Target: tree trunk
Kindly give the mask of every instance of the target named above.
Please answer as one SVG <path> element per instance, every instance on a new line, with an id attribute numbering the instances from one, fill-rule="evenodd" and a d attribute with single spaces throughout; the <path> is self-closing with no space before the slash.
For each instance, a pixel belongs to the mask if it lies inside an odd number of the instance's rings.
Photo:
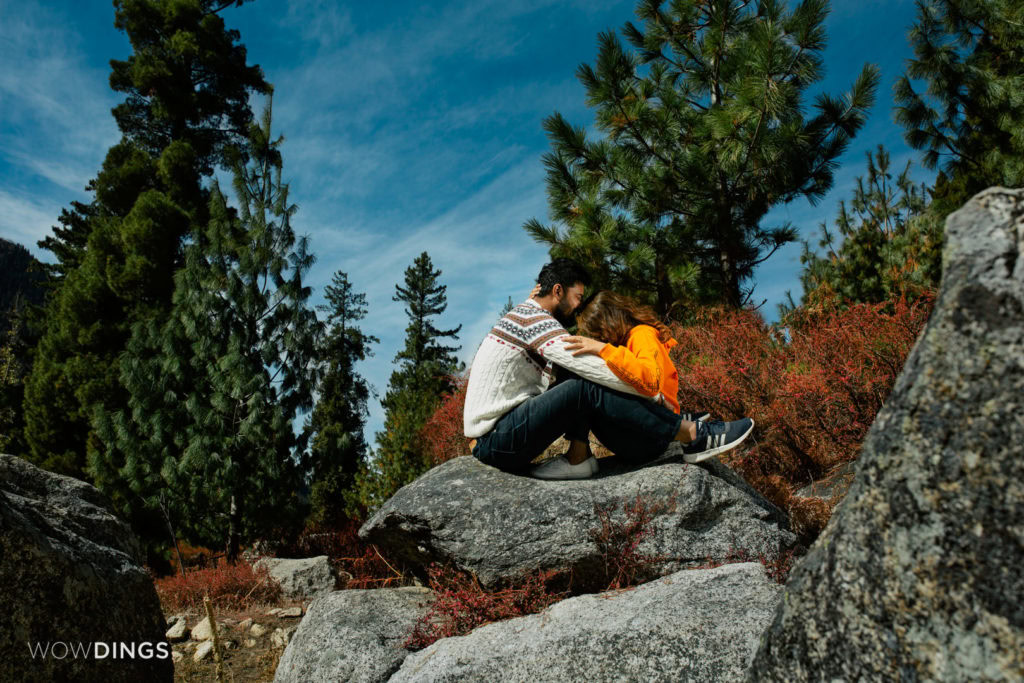
<path id="1" fill-rule="evenodd" d="M 236 501 L 236 497 L 232 494 L 230 502 L 229 523 L 229 534 L 226 554 L 228 563 L 232 565 L 236 565 L 240 550 L 240 512 Z"/>
<path id="2" fill-rule="evenodd" d="M 741 296 L 735 262 L 731 255 L 728 245 L 723 244 L 719 249 L 719 257 L 720 275 L 722 286 L 722 291 L 721 295 L 724 302 L 730 307 L 737 308 L 741 307 Z"/>
<path id="3" fill-rule="evenodd" d="M 660 318 L 664 320 L 667 316 L 673 305 L 673 298 L 671 285 L 663 258 L 659 255 L 655 260 L 656 293 L 657 295 L 657 313 Z"/>
<path id="4" fill-rule="evenodd" d="M 159 500 L 160 508 L 162 512 L 172 539 L 179 565 L 180 572 L 183 578 L 186 578 L 183 556 L 182 556 L 166 503 L 165 494 L 161 492 Z"/>

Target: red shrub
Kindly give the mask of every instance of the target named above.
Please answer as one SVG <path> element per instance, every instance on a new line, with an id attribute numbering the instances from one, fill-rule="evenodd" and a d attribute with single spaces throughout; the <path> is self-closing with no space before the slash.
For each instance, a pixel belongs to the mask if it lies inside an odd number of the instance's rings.
<path id="1" fill-rule="evenodd" d="M 225 563 L 217 567 L 187 571 L 183 578 L 179 573 L 155 580 L 156 590 L 165 611 L 174 611 L 202 606 L 204 596 L 208 594 L 214 605 L 221 608 L 242 609 L 252 604 L 265 604 L 277 602 L 280 598 L 281 588 L 278 582 L 269 576 L 265 568 L 254 570 L 252 565 L 240 560 L 235 566 Z"/>
<path id="2" fill-rule="evenodd" d="M 403 646 L 412 649 L 423 649 L 441 638 L 463 635 L 486 623 L 537 613 L 566 596 L 564 592 L 550 592 L 547 583 L 560 574 L 552 570 L 526 575 L 510 587 L 495 591 L 485 591 L 474 576 L 464 574 L 454 569 L 435 564 L 428 567 L 430 589 L 434 590 L 434 600 L 427 614 L 420 618 Z"/>
<path id="3" fill-rule="evenodd" d="M 434 466 L 451 459 L 468 454 L 470 440 L 464 436 L 463 415 L 468 377 L 455 377 L 455 390 L 446 397 L 424 425 L 420 433 L 420 438 L 425 448 L 425 452 Z"/>
<path id="4" fill-rule="evenodd" d="M 861 304 L 844 311 L 802 312 L 786 320 L 791 339 L 787 340 L 781 331 L 767 326 L 756 312 L 713 309 L 698 312 L 695 324 L 674 329 L 679 345 L 672 352 L 680 377 L 679 401 L 684 408 L 706 409 L 727 420 L 750 416 L 758 424 L 751 447 L 736 450 L 723 458 L 751 484 L 779 506 L 788 507 L 792 491 L 855 459 L 866 433 L 893 386 L 907 356 L 930 312 L 934 297 L 926 296 L 913 303 Z M 829 516 L 818 510 L 806 515 L 806 534 L 815 535 Z"/>
<path id="5" fill-rule="evenodd" d="M 716 560 L 707 556 L 705 563 L 690 569 L 710 569 L 735 563 L 759 562 L 764 566 L 766 575 L 780 585 L 785 585 L 795 560 L 795 550 L 790 550 L 769 556 L 759 552 L 756 556 L 743 548 L 738 550 L 730 548 L 724 560 Z"/>
<path id="6" fill-rule="evenodd" d="M 635 500 L 622 502 L 623 517 L 619 519 L 612 518 L 619 505 L 601 506 L 595 504 L 594 508 L 601 526 L 590 531 L 590 537 L 596 544 L 602 557 L 608 591 L 635 585 L 646 578 L 648 568 L 664 560 L 664 557 L 647 555 L 638 551 L 640 543 L 654 533 L 651 523 L 654 517 L 668 507 L 664 504 L 650 503 L 639 494 Z"/>

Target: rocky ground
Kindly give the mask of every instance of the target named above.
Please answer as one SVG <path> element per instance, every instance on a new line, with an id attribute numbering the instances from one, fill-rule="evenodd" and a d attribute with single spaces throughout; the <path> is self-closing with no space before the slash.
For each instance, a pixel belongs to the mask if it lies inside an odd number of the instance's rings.
<path id="1" fill-rule="evenodd" d="M 218 635 L 223 647 L 224 680 L 228 681 L 263 682 L 272 681 L 280 658 L 288 641 L 300 622 L 306 606 L 303 602 L 285 601 L 278 605 L 256 605 L 244 611 L 232 610 L 215 610 L 215 618 L 218 624 Z M 173 634 L 180 616 L 185 620 L 184 632 L 177 638 L 184 638 L 172 644 L 174 661 L 174 680 L 183 682 L 204 681 L 217 681 L 215 657 L 205 636 L 205 613 L 199 610 L 164 615 Z"/>

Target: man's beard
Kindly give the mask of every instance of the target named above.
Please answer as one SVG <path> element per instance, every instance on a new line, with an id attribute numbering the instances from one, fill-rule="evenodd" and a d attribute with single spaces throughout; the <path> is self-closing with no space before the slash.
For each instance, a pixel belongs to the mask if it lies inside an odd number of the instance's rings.
<path id="1" fill-rule="evenodd" d="M 555 309 L 552 315 L 563 327 L 568 328 L 575 325 L 575 319 L 576 309 L 571 309 L 567 312 L 562 311 L 561 305 L 555 307 Z"/>

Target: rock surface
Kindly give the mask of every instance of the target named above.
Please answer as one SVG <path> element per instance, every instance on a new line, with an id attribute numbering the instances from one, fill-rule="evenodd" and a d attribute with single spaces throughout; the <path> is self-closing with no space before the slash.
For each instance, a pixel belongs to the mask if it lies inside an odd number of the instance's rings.
<path id="1" fill-rule="evenodd" d="M 152 580 L 142 566 L 141 548 L 127 525 L 112 514 L 102 493 L 87 483 L 39 469 L 21 458 L 0 454 L 0 594 L 5 598 L 0 614 L 0 680 L 36 680 L 171 681 L 174 671 L 169 646 L 164 643 L 167 628 Z M 92 658 L 95 642 L 135 644 L 135 648 L 154 647 L 152 658 Z M 89 656 L 31 656 L 28 643 L 44 646 L 63 643 L 54 649 L 90 647 Z"/>
<path id="2" fill-rule="evenodd" d="M 416 681 L 628 681 L 741 681 L 778 601 L 782 588 L 767 578 L 760 563 L 731 564 L 714 569 L 681 571 L 627 591 L 579 596 L 562 601 L 537 614 L 485 625 L 462 637 L 445 638 L 406 658 L 391 682 Z"/>
<path id="3" fill-rule="evenodd" d="M 360 529 L 360 537 L 387 550 L 389 555 L 420 569 L 432 561 L 450 562 L 477 575 L 484 587 L 491 587 L 524 571 L 573 568 L 576 589 L 593 590 L 605 587 L 603 556 L 591 534 L 602 527 L 597 508 L 616 510 L 609 517 L 614 523 L 626 520 L 623 504 L 637 501 L 638 495 L 659 508 L 650 524 L 654 533 L 639 546 L 642 553 L 666 559 L 652 568 L 649 579 L 712 560 L 722 561 L 745 551 L 755 558 L 759 553 L 771 556 L 796 543 L 783 514 L 716 459 L 692 466 L 682 462 L 680 449 L 672 448 L 660 459 L 636 470 L 617 463 L 615 458 L 602 459 L 600 476 L 583 481 L 545 481 L 504 473 L 467 456 L 447 461 L 401 489 Z"/>
<path id="4" fill-rule="evenodd" d="M 326 555 L 316 557 L 297 559 L 275 558 L 263 558 L 254 563 L 254 569 L 266 567 L 270 576 L 280 583 L 284 597 L 292 599 L 311 599 L 335 589 L 336 574 Z"/>
<path id="5" fill-rule="evenodd" d="M 336 591 L 322 596 L 314 601 L 291 638 L 279 662 L 274 679 L 275 683 L 308 683 L 341 681 L 370 683 L 387 681 L 410 652 L 400 647 L 419 618 L 427 612 L 432 595 L 429 590 L 421 588 L 381 589 Z"/>
<path id="6" fill-rule="evenodd" d="M 854 484 L 815 546 L 794 570 L 782 603 L 750 672 L 751 680 L 1022 680 L 1024 672 L 1024 466 L 1024 190 L 994 189 L 982 192 L 947 220 L 942 284 L 933 314 L 864 443 Z"/>

